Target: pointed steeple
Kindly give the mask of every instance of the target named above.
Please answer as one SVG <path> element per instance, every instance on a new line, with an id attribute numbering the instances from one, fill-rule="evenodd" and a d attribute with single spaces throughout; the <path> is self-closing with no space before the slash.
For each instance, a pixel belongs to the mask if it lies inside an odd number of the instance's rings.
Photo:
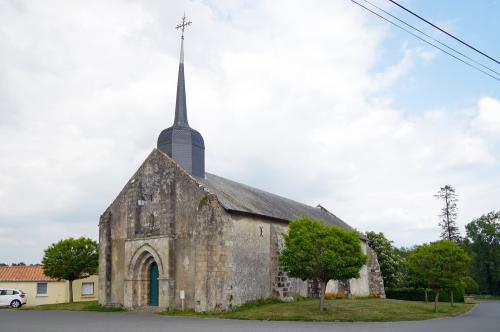
<path id="1" fill-rule="evenodd" d="M 178 75 L 177 90 L 175 111 L 175 115 L 174 126 L 178 126 L 189 127 L 187 118 L 186 95 L 185 89 L 184 66 L 184 46 L 183 48 L 184 37 L 182 32 L 181 43 L 180 58 Z M 185 15 L 183 18 L 183 25 L 185 19 Z M 188 22 L 187 21 L 188 25 L 192 22 Z M 181 29 L 184 30 L 184 28 Z"/>
<path id="2" fill-rule="evenodd" d="M 204 153 L 205 147 L 203 138 L 199 132 L 191 128 L 188 123 L 187 114 L 184 69 L 184 29 L 191 24 L 184 15 L 181 23 L 176 28 L 182 30 L 180 56 L 177 89 L 174 124 L 161 132 L 158 138 L 157 145 L 158 149 L 164 152 L 174 159 L 177 163 L 189 173 L 196 177 L 205 178 L 205 155 Z"/>

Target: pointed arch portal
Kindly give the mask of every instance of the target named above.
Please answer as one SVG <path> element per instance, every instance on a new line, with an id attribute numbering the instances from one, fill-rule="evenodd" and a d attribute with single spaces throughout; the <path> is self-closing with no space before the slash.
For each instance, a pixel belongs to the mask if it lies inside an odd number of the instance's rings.
<path id="1" fill-rule="evenodd" d="M 157 252 L 150 245 L 144 245 L 139 248 L 132 257 L 129 267 L 129 275 L 132 283 L 131 286 L 131 302 L 133 307 L 150 306 L 159 306 L 160 300 L 160 284 L 159 280 L 163 274 L 163 264 Z"/>

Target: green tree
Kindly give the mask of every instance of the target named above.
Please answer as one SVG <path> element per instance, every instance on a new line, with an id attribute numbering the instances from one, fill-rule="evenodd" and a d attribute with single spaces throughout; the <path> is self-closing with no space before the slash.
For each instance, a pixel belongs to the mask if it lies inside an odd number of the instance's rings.
<path id="1" fill-rule="evenodd" d="M 435 293 L 435 311 L 437 311 L 440 289 L 455 289 L 460 281 L 467 276 L 467 270 L 470 259 L 468 255 L 457 245 L 451 241 L 447 240 L 442 240 L 429 244 L 425 244 L 418 247 L 410 254 L 407 260 L 408 269 L 415 279 L 425 283 L 428 287 L 434 289 Z"/>
<path id="2" fill-rule="evenodd" d="M 74 280 L 84 278 L 96 273 L 98 270 L 98 245 L 94 240 L 83 237 L 76 239 L 70 238 L 57 242 L 46 249 L 42 262 L 45 275 L 55 278 L 69 280 L 69 302 L 73 303 L 73 289 L 72 285 Z"/>
<path id="3" fill-rule="evenodd" d="M 326 285 L 329 280 L 343 280 L 359 277 L 359 272 L 362 266 L 366 263 L 367 257 L 362 251 L 359 233 L 355 231 L 350 231 L 334 226 L 329 227 L 318 221 L 313 220 L 307 217 L 303 217 L 289 223 L 288 233 L 284 235 L 285 246 L 279 258 L 279 262 L 290 277 L 306 280 L 318 280 L 320 285 L 320 311 L 324 311 L 324 297 L 326 289 Z"/>
<path id="4" fill-rule="evenodd" d="M 443 201 L 444 205 L 439 216 L 442 218 L 439 224 L 441 228 L 441 239 L 448 240 L 452 241 L 456 243 L 460 243 L 461 239 L 460 233 L 456 225 L 457 211 L 457 196 L 455 190 L 452 186 L 447 185 L 442 187 L 434 197 Z"/>
<path id="5" fill-rule="evenodd" d="M 467 276 L 461 280 L 460 285 L 463 290 L 465 294 L 472 294 L 478 291 L 479 290 L 479 286 L 475 280 L 471 277 L 469 276 Z"/>
<path id="6" fill-rule="evenodd" d="M 403 259 L 396 252 L 391 242 L 386 238 L 383 233 L 367 232 L 366 234 L 370 247 L 376 252 L 385 287 L 392 288 L 400 286 L 402 279 L 402 273 Z"/>
<path id="7" fill-rule="evenodd" d="M 27 265 L 23 262 L 18 262 L 20 263 L 11 263 L 11 266 L 25 266 Z"/>
<path id="8" fill-rule="evenodd" d="M 500 211 L 497 212 L 493 211 L 476 219 L 466 225 L 466 229 L 467 237 L 464 245 L 467 250 L 472 256 L 471 273 L 479 285 L 479 291 L 483 293 L 487 293 L 495 295 L 500 295 Z"/>

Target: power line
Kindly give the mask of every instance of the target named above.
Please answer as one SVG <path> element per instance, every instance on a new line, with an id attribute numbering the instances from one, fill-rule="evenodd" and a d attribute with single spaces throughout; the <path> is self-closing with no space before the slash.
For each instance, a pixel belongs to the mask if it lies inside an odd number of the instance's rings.
<path id="1" fill-rule="evenodd" d="M 498 64 L 500 64 L 500 62 L 492 57 L 486 54 L 462 40 L 454 36 L 441 28 L 430 22 L 424 18 L 398 3 L 392 0 L 388 0 L 391 2 L 413 15 L 437 29 L 444 33 L 463 44 L 479 53 L 493 61 L 497 63 Z"/>
<path id="2" fill-rule="evenodd" d="M 482 67 L 500 76 L 500 73 L 486 66 L 470 57 L 463 53 L 444 43 L 435 38 L 421 30 L 400 19 L 382 8 L 381 8 L 367 0 L 362 0 L 381 11 L 400 22 L 409 27 L 415 30 L 445 47 L 468 59 L 469 60 Z"/>
<path id="3" fill-rule="evenodd" d="M 426 43 L 432 46 L 454 58 L 459 61 L 467 65 L 500 82 L 500 78 L 496 77 L 485 71 L 462 59 L 432 43 L 427 40 L 426 40 L 412 32 L 408 30 L 394 22 L 384 17 L 370 9 L 359 3 L 354 0 L 350 0 L 354 3 L 375 15 L 384 20 L 399 28 Z"/>

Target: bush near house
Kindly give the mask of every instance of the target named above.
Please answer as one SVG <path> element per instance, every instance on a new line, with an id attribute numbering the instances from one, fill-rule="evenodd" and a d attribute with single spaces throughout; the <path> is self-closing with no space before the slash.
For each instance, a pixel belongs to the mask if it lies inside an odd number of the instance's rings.
<path id="1" fill-rule="evenodd" d="M 423 288 L 385 288 L 386 297 L 389 299 L 393 299 L 411 301 L 425 301 L 425 292 Z M 450 302 L 450 290 L 442 290 L 439 296 L 439 300 L 442 302 Z M 454 290 L 454 302 L 464 302 L 464 295 L 463 291 Z M 428 298 L 431 302 L 435 296 L 435 292 L 432 290 L 427 290 Z"/>

